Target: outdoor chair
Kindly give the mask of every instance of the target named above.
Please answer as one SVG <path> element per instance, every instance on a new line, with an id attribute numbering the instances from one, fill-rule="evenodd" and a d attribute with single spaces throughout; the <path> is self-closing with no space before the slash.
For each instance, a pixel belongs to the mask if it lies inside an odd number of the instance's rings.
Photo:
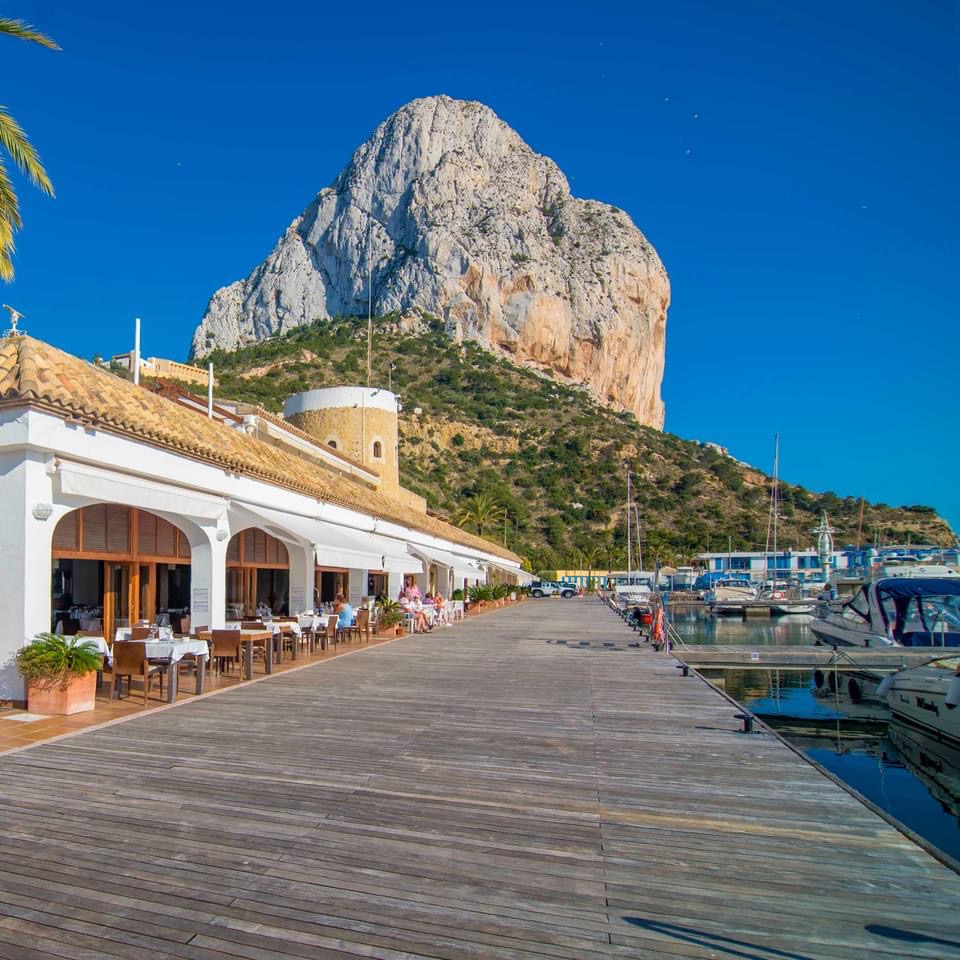
<path id="1" fill-rule="evenodd" d="M 298 622 L 301 629 L 301 643 L 307 647 L 310 653 L 314 653 L 316 640 L 313 628 L 314 619 L 312 614 L 305 614 L 298 616 Z"/>
<path id="2" fill-rule="evenodd" d="M 357 633 L 358 639 L 364 638 L 368 644 L 371 636 L 370 615 L 369 609 L 361 608 L 357 613 L 356 618 L 356 624 L 355 629 Z"/>
<path id="3" fill-rule="evenodd" d="M 247 630 L 248 629 L 258 630 L 264 628 L 264 622 L 258 619 L 256 620 L 243 620 L 241 623 L 241 629 Z"/>
<path id="4" fill-rule="evenodd" d="M 231 672 L 234 664 L 239 664 L 241 660 L 241 652 L 238 632 L 234 630 L 213 630 L 212 634 L 210 658 L 218 673 L 222 673 L 229 663 Z"/>
<path id="5" fill-rule="evenodd" d="M 150 638 L 150 628 L 148 627 L 135 626 L 135 627 L 130 628 L 131 634 L 130 639 L 133 641 L 143 641 Z"/>
<path id="6" fill-rule="evenodd" d="M 167 669 L 165 665 L 149 663 L 146 654 L 146 644 L 142 642 L 125 641 L 113 644 L 113 692 L 119 699 L 122 691 L 122 681 L 125 676 L 128 681 L 128 696 L 132 694 L 132 681 L 134 677 L 141 679 L 143 683 L 144 706 L 147 705 L 148 698 L 154 679 L 159 679 L 161 700 L 163 695 L 163 675 Z"/>
<path id="7" fill-rule="evenodd" d="M 331 614 L 326 617 L 326 621 L 322 629 L 321 636 L 321 650 L 327 650 L 331 644 L 335 644 L 339 641 L 337 625 L 339 617 L 335 614 Z"/>
<path id="8" fill-rule="evenodd" d="M 351 642 L 355 636 L 359 639 L 359 632 L 356 624 L 345 626 L 337 626 L 337 639 L 344 642 Z"/>

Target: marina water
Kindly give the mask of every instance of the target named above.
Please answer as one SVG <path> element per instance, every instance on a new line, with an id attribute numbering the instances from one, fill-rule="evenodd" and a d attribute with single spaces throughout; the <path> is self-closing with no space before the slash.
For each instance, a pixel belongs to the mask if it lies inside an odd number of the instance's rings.
<path id="1" fill-rule="evenodd" d="M 960 753 L 890 722 L 889 709 L 882 703 L 868 698 L 855 703 L 847 696 L 819 689 L 812 672 L 739 670 L 703 671 L 708 678 L 738 702 L 749 708 L 789 741 L 907 827 L 956 860 L 960 860 Z M 752 618 L 712 617 L 701 610 L 678 610 L 672 613 L 672 625 L 687 644 L 754 646 L 791 645 L 813 645 L 816 639 L 808 628 L 809 617 Z"/>

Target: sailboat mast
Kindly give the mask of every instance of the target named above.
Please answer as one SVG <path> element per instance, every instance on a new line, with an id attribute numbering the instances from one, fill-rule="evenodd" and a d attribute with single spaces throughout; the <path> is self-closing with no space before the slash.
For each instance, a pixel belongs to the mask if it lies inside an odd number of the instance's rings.
<path id="1" fill-rule="evenodd" d="M 774 591 L 776 589 L 777 574 L 778 564 L 778 527 L 779 483 L 778 479 L 779 461 L 779 434 L 775 434 L 775 448 L 773 472 L 773 484 L 772 501 L 773 517 L 772 516 L 773 532 L 774 569 L 773 584 Z"/>
<path id="2" fill-rule="evenodd" d="M 629 465 L 627 468 L 627 490 L 626 513 L 627 536 L 628 568 L 628 578 L 632 571 L 632 553 L 631 512 L 632 493 L 631 486 L 631 478 L 632 474 Z"/>

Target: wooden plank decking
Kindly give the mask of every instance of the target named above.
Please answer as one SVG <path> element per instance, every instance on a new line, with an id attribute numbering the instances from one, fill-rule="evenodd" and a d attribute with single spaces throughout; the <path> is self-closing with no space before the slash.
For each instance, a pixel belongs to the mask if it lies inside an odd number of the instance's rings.
<path id="1" fill-rule="evenodd" d="M 681 678 L 672 658 L 627 646 L 633 634 L 597 601 L 531 601 L 432 635 L 410 637 L 351 656 L 0 758 L 0 958 L 158 958 L 287 960 L 291 957 L 475 960 L 479 958 L 737 958 L 751 960 L 960 958 L 960 879 L 768 734 L 740 735 L 731 704 L 697 677 Z M 561 645 L 587 635 L 613 647 Z"/>

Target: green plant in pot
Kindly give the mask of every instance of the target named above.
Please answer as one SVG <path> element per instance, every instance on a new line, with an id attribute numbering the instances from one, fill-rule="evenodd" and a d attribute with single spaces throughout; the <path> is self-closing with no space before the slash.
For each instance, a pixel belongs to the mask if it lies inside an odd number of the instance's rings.
<path id="1" fill-rule="evenodd" d="M 403 610 L 398 602 L 390 599 L 385 599 L 379 605 L 378 624 L 380 629 L 385 630 L 396 627 L 402 619 L 403 615 Z"/>
<path id="2" fill-rule="evenodd" d="M 69 714 L 94 709 L 97 671 L 102 668 L 102 655 L 95 644 L 82 638 L 68 637 L 53 633 L 41 633 L 29 644 L 18 651 L 15 659 L 16 667 L 27 683 L 28 708 L 33 712 L 48 714 Z"/>

